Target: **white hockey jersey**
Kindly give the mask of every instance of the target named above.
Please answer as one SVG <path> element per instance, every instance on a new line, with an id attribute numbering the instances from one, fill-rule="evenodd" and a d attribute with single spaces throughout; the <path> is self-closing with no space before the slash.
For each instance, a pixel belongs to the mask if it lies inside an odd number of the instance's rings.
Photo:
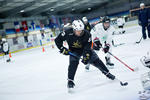
<path id="1" fill-rule="evenodd" d="M 106 40 L 106 43 L 111 45 L 112 43 L 113 33 L 115 32 L 115 28 L 114 27 L 110 25 L 110 26 L 106 31 L 103 27 L 103 25 L 104 24 L 100 23 L 96 25 L 95 25 L 93 29 L 91 31 L 92 36 L 92 40 L 94 40 L 96 37 L 99 38 L 101 43 L 104 44 Z"/>
<path id="2" fill-rule="evenodd" d="M 125 19 L 123 18 L 118 18 L 117 21 L 117 25 L 119 26 L 123 26 L 125 23 Z"/>

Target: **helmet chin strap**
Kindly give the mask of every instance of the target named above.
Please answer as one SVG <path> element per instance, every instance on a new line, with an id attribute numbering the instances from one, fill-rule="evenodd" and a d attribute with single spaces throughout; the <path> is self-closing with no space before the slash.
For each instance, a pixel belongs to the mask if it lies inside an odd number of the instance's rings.
<path id="1" fill-rule="evenodd" d="M 84 31 L 82 29 L 82 33 L 81 31 L 80 36 L 83 36 L 84 35 Z"/>
<path id="2" fill-rule="evenodd" d="M 104 30 L 107 30 L 110 26 L 110 25 L 107 27 L 104 26 L 104 23 L 103 26 Z"/>

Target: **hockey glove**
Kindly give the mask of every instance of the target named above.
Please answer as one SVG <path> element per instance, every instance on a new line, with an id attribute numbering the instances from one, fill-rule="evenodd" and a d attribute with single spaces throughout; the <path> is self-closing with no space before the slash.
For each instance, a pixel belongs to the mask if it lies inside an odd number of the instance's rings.
<path id="1" fill-rule="evenodd" d="M 107 53 L 109 51 L 110 47 L 110 45 L 109 44 L 105 44 L 104 48 L 103 49 L 104 53 Z"/>
<path id="2" fill-rule="evenodd" d="M 85 53 L 83 56 L 83 58 L 81 62 L 85 64 L 85 65 L 88 64 L 88 63 L 90 59 L 90 54 L 89 53 Z"/>
<path id="3" fill-rule="evenodd" d="M 100 50 L 100 49 L 102 46 L 102 44 L 101 44 L 99 39 L 97 38 L 95 38 L 93 42 L 94 42 L 93 49 L 96 50 Z"/>
<path id="4" fill-rule="evenodd" d="M 63 47 L 61 47 L 60 52 L 61 53 L 65 55 L 69 55 L 69 50 L 67 48 Z"/>

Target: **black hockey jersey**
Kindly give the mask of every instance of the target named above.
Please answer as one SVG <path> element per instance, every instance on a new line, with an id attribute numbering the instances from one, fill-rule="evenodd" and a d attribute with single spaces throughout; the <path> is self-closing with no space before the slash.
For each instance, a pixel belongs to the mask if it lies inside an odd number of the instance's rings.
<path id="1" fill-rule="evenodd" d="M 67 30 L 63 32 L 62 32 L 56 37 L 55 42 L 58 48 L 59 48 L 60 50 L 63 45 L 63 41 L 67 41 L 69 48 L 70 51 L 71 49 L 71 52 L 74 52 L 81 55 L 83 52 L 83 51 L 87 51 L 91 50 L 91 43 L 92 43 L 91 39 L 91 35 L 88 31 L 84 30 L 83 32 L 84 32 L 82 36 L 78 37 L 80 36 L 76 36 L 72 28 L 71 28 Z"/>

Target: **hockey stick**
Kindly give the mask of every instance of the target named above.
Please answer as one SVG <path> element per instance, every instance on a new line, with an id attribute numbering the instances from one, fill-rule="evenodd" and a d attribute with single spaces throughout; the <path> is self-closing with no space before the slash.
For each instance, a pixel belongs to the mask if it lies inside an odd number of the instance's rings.
<path id="1" fill-rule="evenodd" d="M 135 42 L 138 44 L 140 43 L 143 37 L 141 37 L 139 41 Z"/>
<path id="2" fill-rule="evenodd" d="M 118 81 L 119 81 L 121 86 L 127 86 L 128 84 L 128 82 L 123 82 L 118 79 L 119 78 L 114 78 Z M 71 55 L 79 59 L 84 59 L 79 57 L 75 54 L 70 52 L 69 52 L 69 55 Z"/>
<path id="3" fill-rule="evenodd" d="M 132 71 L 134 72 L 136 70 L 130 67 L 125 63 L 122 61 L 117 57 L 112 54 L 113 53 L 107 52 L 111 55 L 123 64 Z M 79 59 L 83 59 L 79 57 L 73 53 L 69 52 L 69 55 L 71 55 Z"/>
<path id="4" fill-rule="evenodd" d="M 116 44 L 114 42 L 114 40 L 112 40 L 112 45 L 115 47 L 120 46 L 125 44 L 126 43 L 122 43 Z"/>
<path id="5" fill-rule="evenodd" d="M 116 47 L 119 46 L 126 44 L 125 43 L 121 43 L 119 44 L 115 44 L 112 46 Z"/>
<path id="6" fill-rule="evenodd" d="M 70 55 L 82 60 L 82 58 L 81 58 L 75 54 L 71 52 L 69 52 L 69 56 Z"/>
<path id="7" fill-rule="evenodd" d="M 122 61 L 117 57 L 112 54 L 113 53 L 108 52 L 110 55 L 117 59 L 117 60 L 123 64 L 132 71 L 135 72 L 133 71 L 137 70 L 130 67 L 125 63 Z"/>
<path id="8" fill-rule="evenodd" d="M 127 86 L 128 84 L 128 82 L 123 82 L 116 78 L 117 81 L 119 81 L 121 86 Z"/>

